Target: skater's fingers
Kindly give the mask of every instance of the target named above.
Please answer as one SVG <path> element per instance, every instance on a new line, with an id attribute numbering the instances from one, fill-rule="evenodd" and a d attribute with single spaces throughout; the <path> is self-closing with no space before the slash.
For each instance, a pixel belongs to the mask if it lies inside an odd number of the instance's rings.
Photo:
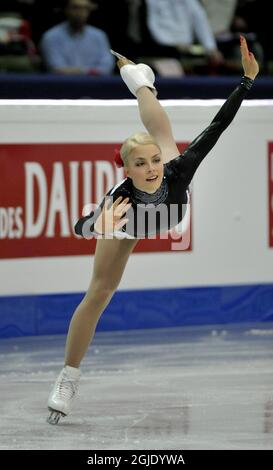
<path id="1" fill-rule="evenodd" d="M 122 199 L 123 199 L 122 196 L 120 196 L 114 201 L 112 209 L 115 210 L 117 206 L 121 203 Z M 128 200 L 130 199 L 128 198 L 127 198 Z"/>
<path id="2" fill-rule="evenodd" d="M 129 202 L 129 198 L 127 198 L 120 203 L 119 204 L 116 208 L 116 210 L 121 211 L 125 208 L 124 207 L 128 205 L 128 204 L 132 204 Z"/>
<path id="3" fill-rule="evenodd" d="M 128 218 L 126 219 L 124 218 L 120 220 L 115 224 L 115 229 L 119 229 L 123 227 L 129 220 Z"/>
<path id="4" fill-rule="evenodd" d="M 120 217 L 126 213 L 131 206 L 133 204 L 129 203 L 127 204 L 121 204 L 115 209 L 114 214 L 115 216 Z"/>
<path id="5" fill-rule="evenodd" d="M 121 210 L 122 215 L 124 214 L 131 208 L 132 204 L 133 203 L 129 203 L 125 205 Z"/>
<path id="6" fill-rule="evenodd" d="M 240 43 L 241 51 L 242 55 L 246 57 L 249 56 L 249 52 L 247 42 L 245 38 L 243 37 L 245 36 L 240 35 Z"/>
<path id="7" fill-rule="evenodd" d="M 114 210 L 118 208 L 119 209 L 120 209 L 129 202 L 129 198 L 128 197 L 122 200 L 122 197 L 121 196 L 114 202 L 113 207 Z"/>
<path id="8" fill-rule="evenodd" d="M 107 210 L 109 209 L 112 201 L 112 198 L 110 197 L 106 197 L 105 200 L 104 209 Z"/>
<path id="9" fill-rule="evenodd" d="M 244 71 L 244 75 L 252 79 L 256 79 L 255 78 L 259 72 L 259 65 L 255 58 L 254 54 L 253 53 L 249 51 L 245 38 L 241 35 L 240 38 L 241 45 L 240 50 L 241 48 L 241 54 L 242 64 Z"/>

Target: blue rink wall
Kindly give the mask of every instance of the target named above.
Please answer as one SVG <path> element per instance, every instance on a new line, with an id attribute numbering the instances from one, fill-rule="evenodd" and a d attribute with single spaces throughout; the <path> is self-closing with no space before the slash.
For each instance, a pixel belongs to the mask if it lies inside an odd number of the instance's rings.
<path id="1" fill-rule="evenodd" d="M 121 330 L 147 328 L 169 327 L 212 324 L 223 324 L 245 322 L 264 322 L 273 321 L 273 284 L 262 285 L 197 288 L 157 289 L 150 289 L 138 291 L 118 291 L 113 297 L 111 302 L 100 319 L 97 331 Z M 82 294 L 67 294 L 6 297 L 0 298 L 0 337 L 6 337 L 30 335 L 59 334 L 66 333 L 71 315 L 83 296 Z"/>

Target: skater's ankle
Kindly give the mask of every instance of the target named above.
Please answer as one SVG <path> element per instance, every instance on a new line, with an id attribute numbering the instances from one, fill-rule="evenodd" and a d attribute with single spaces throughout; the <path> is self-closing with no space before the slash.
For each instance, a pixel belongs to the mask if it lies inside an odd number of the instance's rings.
<path id="1" fill-rule="evenodd" d="M 65 365 L 64 368 L 66 374 L 72 378 L 79 378 L 80 374 L 80 369 L 69 365 Z"/>
<path id="2" fill-rule="evenodd" d="M 66 363 L 64 365 L 65 368 L 75 369 L 79 369 L 80 366 L 77 365 L 77 366 Z"/>

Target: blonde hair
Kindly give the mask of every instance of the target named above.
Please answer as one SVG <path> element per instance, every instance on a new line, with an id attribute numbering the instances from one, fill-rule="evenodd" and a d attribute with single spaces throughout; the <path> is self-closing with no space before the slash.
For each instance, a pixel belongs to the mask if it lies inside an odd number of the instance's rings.
<path id="1" fill-rule="evenodd" d="M 120 154 L 124 165 L 128 165 L 128 157 L 132 150 L 136 148 L 137 146 L 142 145 L 154 144 L 155 145 L 160 149 L 159 145 L 151 135 L 145 132 L 139 132 L 134 134 L 125 140 L 120 150 Z"/>

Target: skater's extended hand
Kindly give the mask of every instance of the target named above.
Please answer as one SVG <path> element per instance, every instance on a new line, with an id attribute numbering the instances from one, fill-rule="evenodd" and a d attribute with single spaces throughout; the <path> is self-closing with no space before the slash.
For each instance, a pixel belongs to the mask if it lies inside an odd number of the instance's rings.
<path id="1" fill-rule="evenodd" d="M 129 198 L 125 198 L 122 202 L 122 198 L 121 196 L 110 206 L 112 198 L 106 198 L 104 206 L 101 213 L 97 219 L 95 223 L 94 227 L 97 232 L 101 234 L 107 234 L 112 233 L 116 230 L 118 230 L 124 226 L 128 222 L 129 218 L 121 218 L 128 211 L 131 206 L 131 203 L 129 203 Z"/>
<path id="2" fill-rule="evenodd" d="M 246 39 L 241 35 L 240 34 L 241 50 L 242 64 L 244 71 L 244 75 L 254 80 L 257 75 L 259 72 L 259 66 L 257 62 L 253 53 L 249 52 Z"/>

